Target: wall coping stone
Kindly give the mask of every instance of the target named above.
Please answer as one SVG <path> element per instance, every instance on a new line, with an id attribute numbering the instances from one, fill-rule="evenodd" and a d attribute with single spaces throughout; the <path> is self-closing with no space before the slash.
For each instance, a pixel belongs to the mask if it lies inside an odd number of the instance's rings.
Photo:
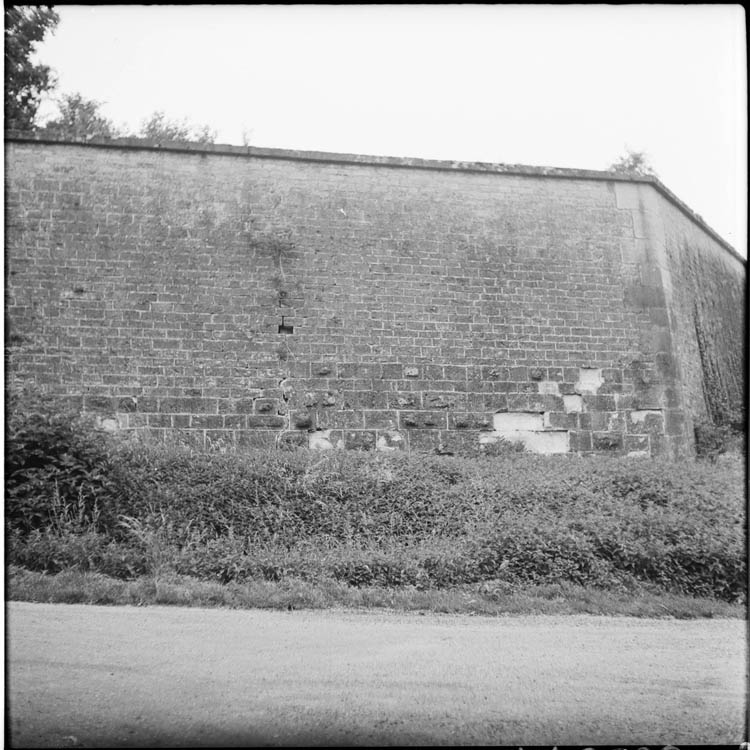
<path id="1" fill-rule="evenodd" d="M 5 142 L 33 142 L 51 144 L 126 149 L 155 150 L 183 153 L 208 154 L 286 160 L 430 170 L 453 171 L 536 177 L 613 181 L 650 184 L 690 219 L 696 223 L 733 256 L 746 266 L 747 262 L 730 243 L 725 240 L 696 213 L 683 202 L 654 176 L 633 176 L 607 171 L 497 163 L 436 160 L 418 158 L 352 154 L 217 144 L 207 144 L 177 141 L 165 141 L 130 137 L 122 138 L 62 138 L 36 132 L 5 131 Z"/>

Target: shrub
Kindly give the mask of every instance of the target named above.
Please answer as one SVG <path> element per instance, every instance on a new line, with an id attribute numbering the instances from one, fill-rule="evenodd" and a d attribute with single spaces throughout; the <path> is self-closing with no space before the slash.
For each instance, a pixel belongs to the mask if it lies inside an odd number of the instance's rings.
<path id="1" fill-rule="evenodd" d="M 55 514 L 67 513 L 74 507 L 80 524 L 97 516 L 97 500 L 106 494 L 110 451 L 105 437 L 94 430 L 91 421 L 82 417 L 65 401 L 27 389 L 15 389 L 10 392 L 6 400 L 6 438 L 5 468 L 6 514 L 13 526 L 27 531 L 44 527 L 55 522 Z"/>

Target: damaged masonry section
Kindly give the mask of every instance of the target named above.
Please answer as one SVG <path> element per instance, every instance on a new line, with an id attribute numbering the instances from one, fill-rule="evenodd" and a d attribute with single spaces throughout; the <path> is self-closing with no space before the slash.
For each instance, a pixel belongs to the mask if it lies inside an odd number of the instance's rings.
<path id="1" fill-rule="evenodd" d="M 566 453 L 570 451 L 570 430 L 554 425 L 549 412 L 531 411 L 497 412 L 493 419 L 493 431 L 479 437 L 480 445 L 487 445 L 503 440 L 523 443 L 525 449 L 531 452 L 543 454 L 551 454 Z M 583 395 L 595 395 L 604 383 L 601 369 L 581 367 L 574 388 L 576 394 L 562 396 L 565 414 L 578 414 L 584 411 Z M 540 380 L 537 385 L 539 395 L 560 396 L 559 383 L 549 380 Z"/>

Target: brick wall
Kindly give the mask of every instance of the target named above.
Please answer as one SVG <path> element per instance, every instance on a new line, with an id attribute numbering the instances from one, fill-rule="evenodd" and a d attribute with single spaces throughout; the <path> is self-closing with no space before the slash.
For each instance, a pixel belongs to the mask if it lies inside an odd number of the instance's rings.
<path id="1" fill-rule="evenodd" d="M 653 214 L 643 200 L 670 205 L 649 182 L 614 181 L 599 173 L 450 164 L 217 147 L 184 151 L 135 142 L 112 146 L 36 142 L 20 139 L 6 141 L 6 344 L 9 375 L 67 396 L 99 417 L 104 429 L 168 431 L 198 445 L 239 447 L 281 445 L 446 452 L 477 451 L 504 436 L 545 452 L 669 453 L 690 451 L 685 408 L 695 406 L 696 378 L 687 365 L 684 385 L 675 362 L 694 355 L 684 334 L 684 297 L 665 293 L 663 248 L 655 241 Z M 705 231 L 678 210 L 667 218 L 670 252 L 678 252 L 680 230 L 704 239 L 689 245 L 702 258 Z M 744 284 L 744 265 L 722 260 L 715 271 Z M 729 252 L 714 241 L 710 251 L 721 258 Z M 683 278 L 670 255 L 675 288 Z M 714 315 L 708 295 L 703 317 Z"/>

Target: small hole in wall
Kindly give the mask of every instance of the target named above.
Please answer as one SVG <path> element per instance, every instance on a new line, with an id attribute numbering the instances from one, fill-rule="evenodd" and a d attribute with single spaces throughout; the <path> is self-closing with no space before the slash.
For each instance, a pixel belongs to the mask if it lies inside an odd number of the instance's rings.
<path id="1" fill-rule="evenodd" d="M 293 334 L 294 330 L 293 326 L 285 323 L 284 317 L 282 317 L 281 323 L 278 328 L 278 333 L 283 334 Z"/>

